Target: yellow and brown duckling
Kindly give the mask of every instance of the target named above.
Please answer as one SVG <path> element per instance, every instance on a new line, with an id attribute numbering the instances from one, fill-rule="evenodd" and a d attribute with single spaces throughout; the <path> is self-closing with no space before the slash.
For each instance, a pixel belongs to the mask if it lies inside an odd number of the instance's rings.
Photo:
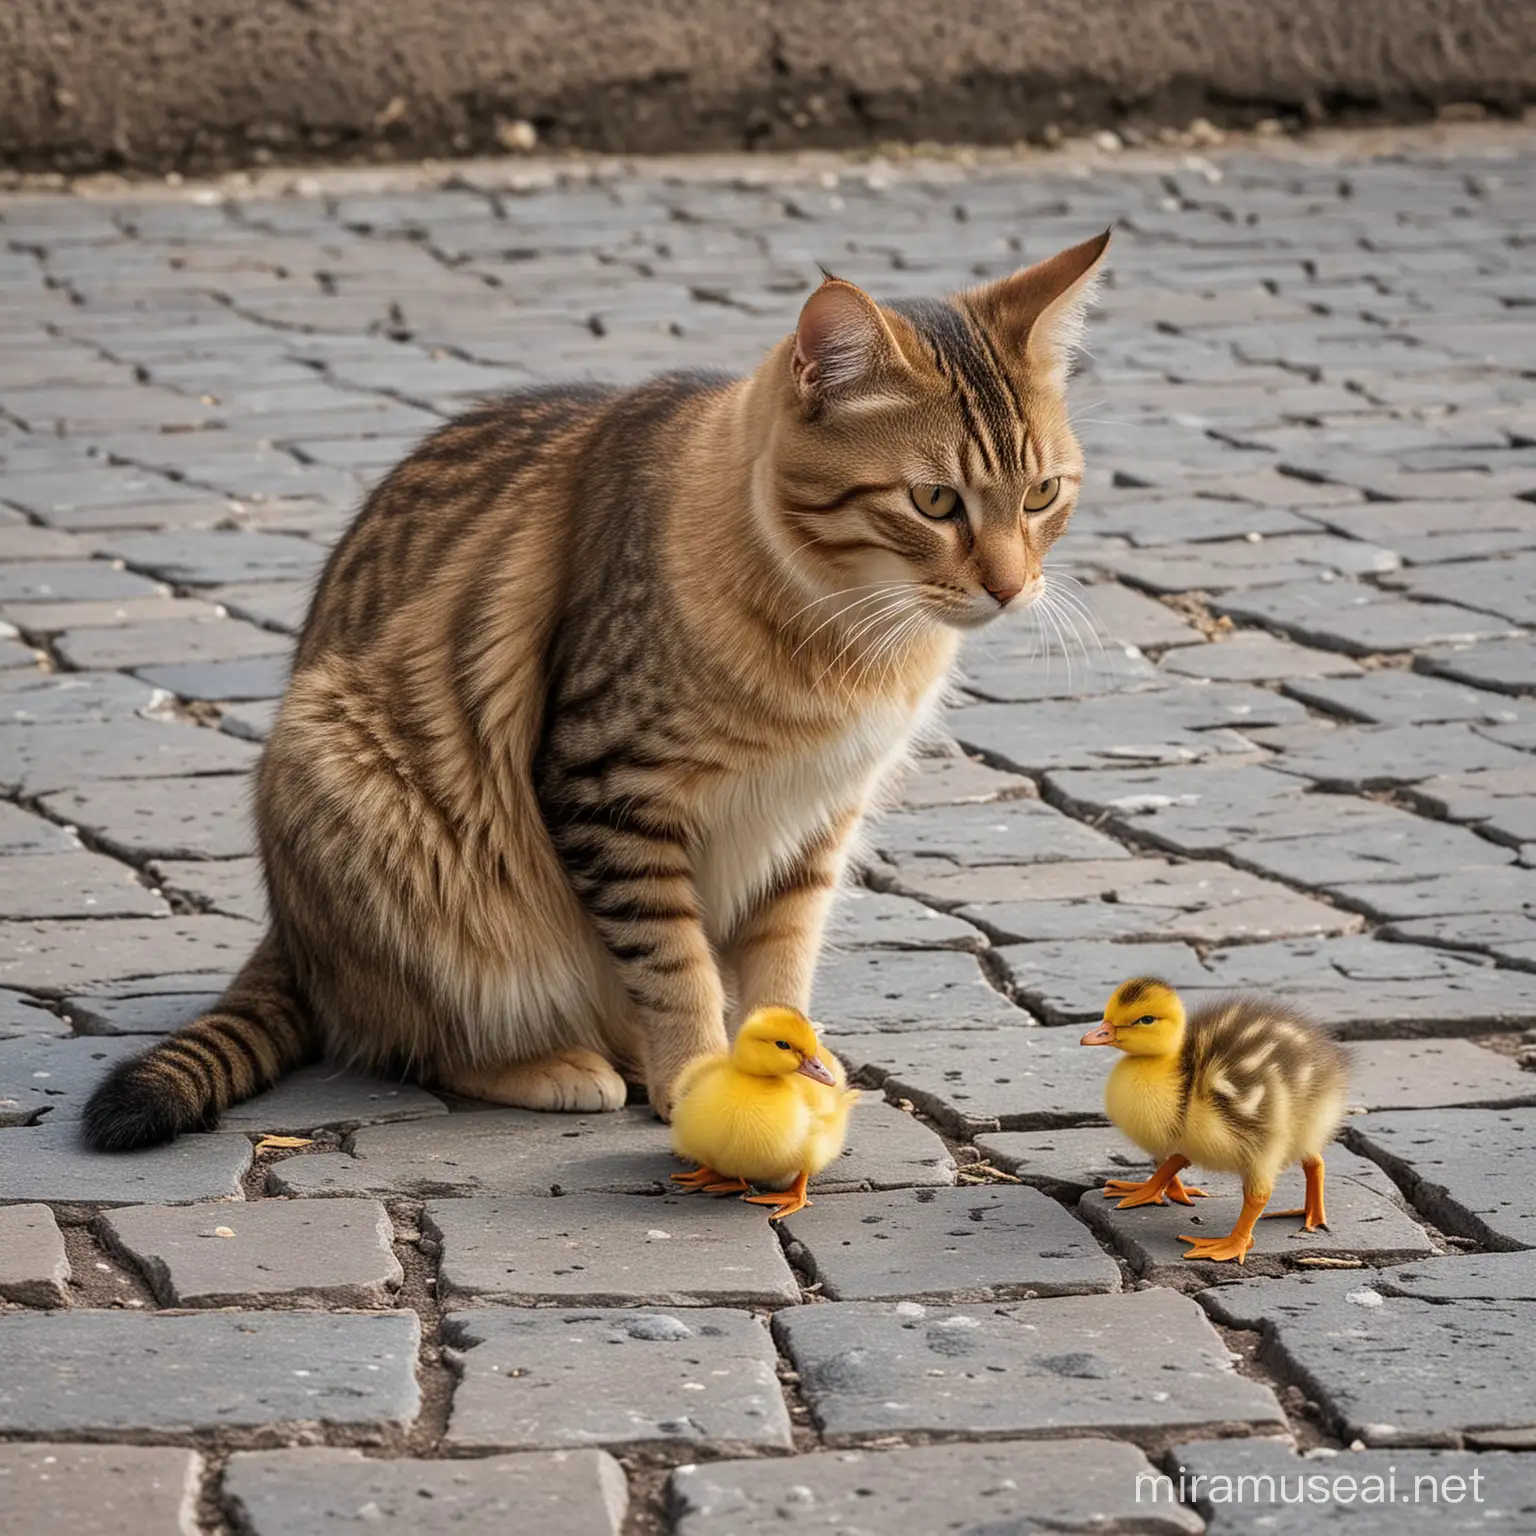
<path id="1" fill-rule="evenodd" d="M 1108 1002 L 1102 1022 L 1082 1037 L 1083 1045 L 1113 1045 L 1124 1053 L 1106 1084 L 1106 1111 L 1115 1126 L 1160 1163 L 1145 1182 L 1109 1181 L 1103 1191 L 1125 1208 L 1173 1200 L 1186 1205 L 1205 1192 L 1182 1184 L 1179 1174 L 1190 1165 L 1241 1175 L 1244 1207 L 1230 1235 L 1218 1238 L 1180 1237 L 1193 1245 L 1185 1258 L 1244 1262 L 1279 1173 L 1299 1161 L 1306 1178 L 1305 1207 L 1272 1215 L 1303 1215 L 1303 1231 L 1326 1227 L 1323 1149 L 1335 1134 L 1346 1110 L 1348 1056 L 1318 1025 L 1287 1003 L 1256 996 L 1227 997 L 1199 1006 L 1189 1016 L 1173 986 L 1147 976 L 1122 983 Z"/>
<path id="2" fill-rule="evenodd" d="M 860 1094 L 846 1085 L 846 1073 L 836 1058 L 822 1049 L 811 1021 L 792 1007 L 767 1007 L 755 1010 L 746 1018 L 729 1052 L 702 1056 L 687 1065 L 678 1080 L 671 1124 L 673 1146 L 678 1155 L 700 1164 L 693 1172 L 671 1176 L 686 1187 L 717 1194 L 741 1192 L 748 1201 L 774 1207 L 771 1218 L 775 1221 L 808 1205 L 807 1182 L 839 1156 L 844 1144 L 849 1113 Z M 752 1193 L 753 1186 L 764 1186 L 768 1193 Z"/>

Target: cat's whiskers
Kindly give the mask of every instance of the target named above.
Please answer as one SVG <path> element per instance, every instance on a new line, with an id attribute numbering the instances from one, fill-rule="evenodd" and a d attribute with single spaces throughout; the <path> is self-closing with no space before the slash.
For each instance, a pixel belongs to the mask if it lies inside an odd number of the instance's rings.
<path id="1" fill-rule="evenodd" d="M 845 638 L 842 645 L 812 686 L 819 686 L 829 673 L 836 669 L 843 658 L 859 641 L 864 632 L 876 625 L 914 607 L 918 600 L 907 592 L 903 592 L 892 599 L 872 615 L 862 617 L 859 623 Z M 916 587 L 917 583 L 906 583 L 906 587 Z"/>
<path id="2" fill-rule="evenodd" d="M 821 631 L 841 618 L 847 618 L 857 609 L 865 605 L 903 594 L 915 584 L 910 582 L 880 584 L 880 589 L 854 601 L 824 618 L 800 642 L 791 654 L 791 658 L 798 657 L 800 653 Z"/>

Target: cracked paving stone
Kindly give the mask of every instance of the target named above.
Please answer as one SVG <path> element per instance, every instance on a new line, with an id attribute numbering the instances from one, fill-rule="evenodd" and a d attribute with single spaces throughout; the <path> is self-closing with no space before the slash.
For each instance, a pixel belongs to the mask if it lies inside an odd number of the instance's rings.
<path id="1" fill-rule="evenodd" d="M 252 702 L 279 699 L 286 689 L 291 664 L 287 653 L 223 661 L 191 662 L 183 664 L 163 664 L 136 668 L 136 676 L 181 698 L 204 701 Z"/>
<path id="2" fill-rule="evenodd" d="M 1132 858 L 1118 864 L 1071 864 L 1049 872 L 1033 871 L 1020 900 L 982 903 L 957 908 L 955 915 L 979 926 L 996 944 L 1083 939 L 1180 940 L 1214 943 L 1349 931 L 1360 926 L 1360 919 L 1251 873 L 1222 864 L 1199 862 L 1177 865 L 1161 860 Z M 1075 880 L 1076 871 L 1089 871 L 1085 878 Z"/>
<path id="3" fill-rule="evenodd" d="M 1536 692 L 1536 637 L 1524 635 L 1517 639 L 1427 649 L 1416 655 L 1414 665 L 1418 670 L 1444 676 L 1481 688 L 1513 694 Z"/>
<path id="4" fill-rule="evenodd" d="M 1423 673 L 1382 668 L 1359 677 L 1285 680 L 1287 692 L 1312 706 L 1363 723 L 1395 727 L 1468 721 L 1498 723 L 1517 719 L 1516 703 L 1507 696 L 1485 692 L 1447 679 Z"/>
<path id="5" fill-rule="evenodd" d="M 1484 769 L 1528 766 L 1528 756 L 1458 724 L 1372 727 L 1331 727 L 1310 725 L 1266 735 L 1265 745 L 1279 747 L 1281 755 L 1271 763 L 1276 771 L 1304 777 L 1328 790 L 1357 792 L 1384 789 L 1440 775 Z"/>
<path id="6" fill-rule="evenodd" d="M 110 1248 L 136 1265 L 147 1278 L 160 1306 L 215 1308 L 262 1305 L 273 1300 L 305 1307 L 371 1308 L 390 1307 L 405 1275 L 393 1251 L 394 1231 L 385 1207 L 377 1201 L 336 1199 L 322 1202 L 222 1202 L 175 1206 L 135 1206 L 112 1210 L 99 1218 L 99 1227 Z"/>
<path id="7" fill-rule="evenodd" d="M 141 1051 L 145 1042 L 129 1040 L 24 1037 L 0 1043 L 0 1106 L 20 1107 L 36 1120 L 45 1114 L 54 1121 L 80 1119 L 87 1099 L 102 1077 L 119 1062 Z"/>
<path id="8" fill-rule="evenodd" d="M 1435 777 L 1413 785 L 1405 791 L 1408 798 L 1427 812 L 1456 822 L 1472 824 L 1482 836 L 1513 846 L 1536 841 L 1536 762 L 1517 766 Z"/>
<path id="9" fill-rule="evenodd" d="M 65 1015 L 79 1035 L 156 1035 L 168 1033 L 189 1023 L 216 1005 L 222 996 L 221 989 L 200 993 L 171 993 L 126 997 L 91 995 L 69 997 L 64 1004 Z"/>
<path id="10" fill-rule="evenodd" d="M 20 1036 L 66 1036 L 69 1032 L 68 1024 L 38 1000 L 16 992 L 0 989 L 0 1039 L 8 1039 Z M 0 1105 L 0 1126 L 6 1123 L 4 1107 Z"/>
<path id="11" fill-rule="evenodd" d="M 254 857 L 217 860 L 160 860 L 152 864 L 151 871 L 160 887 L 191 897 L 201 909 L 264 924 L 268 918 L 260 861 Z"/>
<path id="12" fill-rule="evenodd" d="M 517 1110 L 474 1110 L 428 1121 L 362 1128 L 350 1139 L 350 1154 L 322 1154 L 282 1160 L 268 1172 L 271 1193 L 310 1196 L 361 1194 L 410 1197 L 533 1196 L 566 1193 L 661 1194 L 680 1167 L 670 1149 L 670 1133 L 646 1109 L 636 1108 L 610 1114 L 553 1116 Z M 848 1142 L 839 1158 L 810 1184 L 813 1194 L 850 1189 L 951 1185 L 956 1167 L 941 1139 L 909 1114 L 866 1096 L 854 1109 Z"/>
<path id="13" fill-rule="evenodd" d="M 325 549 L 303 538 L 262 532 L 184 531 L 117 538 L 102 551 L 177 586 L 217 586 L 254 580 L 288 580 L 316 575 L 328 554 Z M 138 595 L 112 592 L 86 594 L 92 596 Z"/>
<path id="14" fill-rule="evenodd" d="M 1218 682 L 1252 683 L 1313 678 L 1354 677 L 1362 671 L 1357 663 L 1336 653 L 1312 650 L 1261 631 L 1237 631 L 1197 650 L 1184 649 L 1172 652 L 1159 660 L 1161 672 Z"/>
<path id="15" fill-rule="evenodd" d="M 1279 630 L 1304 644 L 1358 655 L 1415 650 L 1423 646 L 1497 638 L 1513 633 L 1510 622 L 1450 604 L 1422 602 L 1354 583 L 1311 580 L 1226 594 L 1212 602 L 1213 610 L 1239 623 Z"/>
<path id="16" fill-rule="evenodd" d="M 1101 581 L 1080 588 L 1078 600 L 1091 617 L 1088 624 L 1113 654 L 1115 650 L 1123 651 L 1205 646 L 1207 638 L 1185 618 L 1153 598 L 1112 581 Z M 1062 615 L 1063 625 L 1071 634 L 1071 627 Z"/>
<path id="17" fill-rule="evenodd" d="M 968 922 L 926 906 L 916 900 L 850 886 L 840 890 L 827 926 L 826 943 L 829 954 L 849 950 L 882 950 L 940 949 L 976 952 L 986 947 L 986 938 Z"/>
<path id="18" fill-rule="evenodd" d="M 374 1077 L 331 1063 L 307 1066 L 285 1075 L 273 1089 L 229 1107 L 221 1115 L 221 1128 L 265 1134 L 305 1134 L 321 1128 L 343 1131 L 365 1126 L 445 1116 L 448 1108 L 439 1098 L 415 1085 Z"/>
<path id="19" fill-rule="evenodd" d="M 1117 987 L 1135 975 L 1157 975 L 1176 988 L 1208 986 L 1211 978 L 1194 950 L 1180 943 L 1152 943 L 1129 946 L 1099 941 L 1010 945 L 997 951 L 1011 988 L 1050 1024 L 1066 1024 L 1102 1018 L 1104 1006 Z"/>
<path id="20" fill-rule="evenodd" d="M 1087 1191 L 1098 1189 L 1109 1178 L 1141 1178 L 1153 1171 L 1151 1161 L 1111 1126 L 1092 1126 L 1038 1131 L 1000 1131 L 976 1136 L 976 1148 L 987 1161 L 1056 1199 L 1077 1202 Z"/>
<path id="21" fill-rule="evenodd" d="M 818 1201 L 781 1223 L 790 1238 L 789 1257 L 807 1269 L 830 1300 L 901 1300 L 964 1302 L 1119 1291 L 1119 1269 L 1069 1213 L 1038 1189 L 1005 1185 L 963 1187 L 838 1196 Z"/>
<path id="22" fill-rule="evenodd" d="M 203 969 L 225 975 L 242 964 L 252 948 L 252 928 L 246 921 L 213 915 L 146 919 L 70 920 L 11 923 L 0 929 L 0 984 L 48 996 L 83 991 L 177 969 Z"/>
<path id="23" fill-rule="evenodd" d="M 10 675 L 0 680 L 0 725 L 8 726 L 100 720 L 120 723 L 151 707 L 164 696 L 143 682 L 117 673 L 57 673 L 37 675 Z"/>
<path id="24" fill-rule="evenodd" d="M 1112 859 L 1125 856 L 1118 844 L 1037 800 L 1021 800 L 992 805 L 940 807 L 894 813 L 877 822 L 870 840 L 884 861 L 895 868 L 895 883 L 923 888 L 929 873 L 949 874 L 960 868 L 1026 865 L 1076 859 Z"/>
<path id="25" fill-rule="evenodd" d="M 797 1303 L 800 1291 L 773 1229 L 759 1210 L 734 1199 L 684 1195 L 648 1197 L 573 1194 L 557 1200 L 479 1198 L 429 1201 L 421 1230 L 440 1245 L 439 1294 L 457 1306 L 472 1301 L 531 1306 L 552 1303 L 593 1306 L 768 1306 Z M 304 1202 L 322 1208 L 335 1202 Z"/>
<path id="26" fill-rule="evenodd" d="M 129 859 L 174 858 L 228 858 L 253 854 L 255 838 L 247 782 L 243 777 L 221 775 L 162 778 L 89 784 L 81 788 L 58 791 L 43 797 L 41 803 L 51 816 L 87 831 L 108 851 Z"/>
<path id="27" fill-rule="evenodd" d="M 670 1494 L 678 1536 L 779 1536 L 790 1520 L 798 1529 L 859 1533 L 963 1533 L 1133 1529 L 1151 1536 L 1200 1532 L 1199 1518 L 1175 1501 L 1153 1510 L 1136 1500 L 1138 1478 L 1154 1476 L 1154 1469 L 1137 1447 L 1103 1439 L 1032 1441 L 1026 1444 L 948 1444 L 875 1451 L 816 1452 L 795 1457 L 792 1485 L 786 1488 L 785 1469 L 770 1460 L 719 1461 L 682 1468 L 672 1474 Z"/>
<path id="28" fill-rule="evenodd" d="M 1536 1424 L 1536 1406 L 1528 1387 L 1536 1362 L 1536 1300 L 1527 1281 L 1517 1299 L 1485 1299 L 1487 1268 L 1475 1258 L 1444 1257 L 1405 1272 L 1430 1273 L 1442 1287 L 1434 1301 L 1403 1291 L 1398 1281 L 1405 1271 L 1323 1273 L 1221 1285 L 1203 1291 L 1198 1298 L 1215 1319 L 1229 1326 L 1264 1330 L 1260 1358 L 1286 1378 L 1304 1380 L 1343 1440 L 1361 1440 L 1367 1447 L 1477 1445 L 1494 1448 L 1510 1435 L 1527 1444 Z M 1531 1256 L 1517 1256 L 1528 1275 Z"/>
<path id="29" fill-rule="evenodd" d="M 1406 882 L 1423 879 L 1500 878 L 1500 867 L 1514 862 L 1515 851 L 1492 844 L 1467 829 L 1394 810 L 1392 815 L 1378 818 L 1371 828 L 1356 823 L 1332 838 L 1320 836 L 1233 841 L 1229 850 L 1232 857 L 1278 878 L 1338 895 L 1354 889 L 1369 890 L 1386 882 Z M 1361 910 L 1371 911 L 1370 905 L 1350 902 Z"/>
<path id="30" fill-rule="evenodd" d="M 1226 541 L 1256 533 L 1266 538 L 1318 532 L 1317 524 L 1280 506 L 1262 506 L 1240 501 L 1198 495 L 1174 500 L 1096 506 L 1074 516 L 1074 526 L 1081 523 L 1083 530 L 1123 536 L 1139 548 L 1155 548 L 1194 542 Z"/>
<path id="31" fill-rule="evenodd" d="M 1329 508 L 1316 513 L 1319 521 L 1355 539 L 1369 541 L 1390 548 L 1411 565 L 1424 566 L 1446 561 L 1458 561 L 1531 547 L 1536 540 L 1529 503 L 1514 498 L 1473 502 L 1430 501 L 1379 503 Z"/>
<path id="32" fill-rule="evenodd" d="M 959 678 L 966 691 L 996 703 L 1030 703 L 1048 700 L 1124 694 L 1152 690 L 1165 686 L 1156 667 L 1133 646 L 1108 646 L 1081 659 L 1047 649 L 1039 633 L 1030 630 L 1020 634 L 1010 631 L 978 638 L 961 653 Z M 1170 655 L 1199 655 L 1206 647 L 1195 646 L 1172 651 Z"/>
<path id="33" fill-rule="evenodd" d="M 1038 797 L 1033 781 L 1023 776 L 1003 772 L 957 752 L 952 755 L 918 757 L 898 786 L 900 805 L 908 811 L 921 811 L 934 807 L 985 804 Z"/>
<path id="34" fill-rule="evenodd" d="M 239 739 L 264 743 L 274 726 L 280 703 L 274 698 L 233 704 L 221 710 L 219 730 Z"/>
<path id="35" fill-rule="evenodd" d="M 1174 1486 L 1181 1472 L 1190 1501 L 1206 1522 L 1208 1536 L 1242 1536 L 1262 1530 L 1268 1536 L 1311 1536 L 1341 1530 L 1352 1536 L 1399 1536 L 1410 1525 L 1450 1536 L 1519 1529 L 1536 1507 L 1536 1460 L 1505 1452 L 1367 1450 L 1346 1452 L 1318 1449 L 1301 1456 L 1284 1442 L 1257 1437 L 1251 1439 L 1192 1442 L 1172 1451 L 1172 1476 L 1165 1497 L 1175 1502 Z M 1421 1490 L 1424 1502 L 1408 1503 Z"/>
<path id="36" fill-rule="evenodd" d="M 1348 1140 L 1387 1169 L 1407 1192 L 1415 1205 L 1444 1230 L 1468 1237 L 1496 1250 L 1536 1245 L 1536 1213 L 1529 1198 L 1532 1157 L 1536 1150 L 1536 1108 L 1521 1107 L 1501 1109 L 1443 1109 L 1370 1114 L 1348 1122 Z"/>
<path id="37" fill-rule="evenodd" d="M 307 580 L 295 582 L 265 581 L 233 584 L 214 588 L 207 593 L 208 599 L 221 605 L 238 618 L 260 625 L 265 631 L 276 630 L 288 635 L 297 635 L 307 615 L 313 591 L 313 582 Z"/>
<path id="38" fill-rule="evenodd" d="M 314 1447 L 302 1449 L 235 1453 L 226 1469 L 222 1486 L 242 1525 L 256 1536 L 327 1536 L 358 1521 L 378 1536 L 460 1536 L 470 1531 L 521 1530 L 544 1536 L 619 1536 L 629 1502 L 623 1469 L 604 1451 L 577 1450 L 484 1457 L 471 1460 L 377 1459 L 353 1449 Z"/>
<path id="39" fill-rule="evenodd" d="M 184 1433 L 206 1430 L 269 1429 L 307 1424 L 386 1428 L 411 1424 L 420 1408 L 415 1368 L 421 1330 L 415 1313 L 353 1314 L 269 1311 L 176 1315 L 78 1309 L 59 1312 L 0 1315 L 0 1345 L 10 1370 L 0 1389 L 0 1431 L 38 1436 L 51 1434 Z"/>
<path id="40" fill-rule="evenodd" d="M 50 1207 L 40 1204 L 25 1204 L 0 1207 L 0 1300 L 38 1307 L 64 1306 L 67 1301 L 67 1285 L 73 1275 L 61 1233 Z M 0 1504 L 8 1504 L 4 1479 L 0 1475 Z"/>
<path id="41" fill-rule="evenodd" d="M 17 1532 L 55 1530 L 102 1536 L 134 1536 L 195 1530 L 204 1462 L 199 1452 L 182 1447 L 95 1445 L 35 1442 L 0 1445 L 0 1504 Z"/>
<path id="42" fill-rule="evenodd" d="M 1032 773 L 1073 768 L 1188 763 L 1250 753 L 1255 749 L 1239 732 L 1245 729 L 1296 723 L 1305 717 L 1302 705 L 1258 688 L 1237 684 L 1208 684 L 1155 693 L 1027 705 L 976 705 L 954 711 L 949 722 L 955 736 L 971 749 L 980 751 L 1018 770 Z"/>
<path id="43" fill-rule="evenodd" d="M 1425 599 L 1456 604 L 1523 625 L 1536 624 L 1536 553 L 1522 553 L 1495 559 L 1461 562 L 1407 571 L 1393 578 L 1392 585 Z"/>
<path id="44" fill-rule="evenodd" d="M 1529 970 L 1536 969 L 1536 914 L 1504 912 L 1450 915 L 1390 923 L 1383 930 L 1384 936 L 1407 943 L 1481 950 L 1508 965 Z"/>
<path id="45" fill-rule="evenodd" d="M 812 1004 L 823 1031 L 830 1036 L 835 1050 L 843 1034 L 869 1030 L 896 1031 L 934 1028 L 986 1030 L 1032 1025 L 1031 1016 L 990 985 L 974 955 L 938 950 L 894 952 L 868 951 L 826 956 L 816 970 Z"/>
<path id="46" fill-rule="evenodd" d="M 253 748 L 218 732 L 177 723 L 131 718 L 105 723 L 36 725 L 24 730 L 0 730 L 0 785 L 8 792 L 32 797 L 69 789 L 83 783 L 203 775 L 238 775 L 253 769 L 259 753 Z M 223 787 L 232 800 L 239 798 L 243 785 L 230 782 Z"/>
<path id="47" fill-rule="evenodd" d="M 1388 1040 L 1359 1041 L 1350 1045 L 1350 1104 L 1372 1111 L 1468 1107 L 1506 1107 L 1536 1103 L 1536 1074 L 1523 1071 L 1510 1058 L 1465 1039 Z"/>
<path id="48" fill-rule="evenodd" d="M 983 1435 L 1043 1436 L 1082 1431 L 1128 1437 L 1216 1426 L 1284 1427 L 1283 1413 L 1269 1388 L 1238 1375 L 1225 1345 L 1191 1300 L 1160 1288 L 1131 1294 L 1058 1297 L 985 1308 L 976 1314 L 913 1303 L 846 1302 L 781 1310 L 773 1327 L 801 1376 L 802 1391 L 827 1444 L 833 1447 L 894 1434 L 948 1438 Z"/>
<path id="49" fill-rule="evenodd" d="M 103 559 L 77 562 L 25 561 L 0 566 L 0 603 L 115 600 L 165 595 L 164 588 L 155 582 Z"/>
<path id="50" fill-rule="evenodd" d="M 1244 1263 L 1242 1275 L 1282 1275 L 1299 1261 L 1310 1258 L 1353 1259 L 1372 1266 L 1433 1255 L 1436 1250 L 1424 1228 L 1405 1211 L 1392 1182 L 1374 1162 L 1335 1146 L 1325 1154 L 1328 1229 L 1302 1233 L 1300 1216 L 1265 1216 L 1255 1228 L 1255 1244 Z M 1121 1210 L 1097 1188 L 1083 1194 L 1077 1208 L 1086 1223 L 1127 1259 L 1139 1276 L 1154 1283 L 1190 1291 L 1228 1276 L 1230 1265 L 1188 1261 L 1180 1235 L 1219 1236 L 1233 1229 L 1243 1206 L 1240 1181 L 1233 1175 L 1190 1169 L 1189 1180 L 1209 1193 L 1187 1208 L 1172 1203 Z M 1299 1166 L 1281 1172 L 1271 1202 L 1271 1211 L 1299 1210 L 1304 1190 Z"/>
<path id="51" fill-rule="evenodd" d="M 292 641 L 251 624 L 222 619 L 190 619 L 180 618 L 108 627 L 104 625 L 65 631 L 55 639 L 54 649 L 73 669 L 131 669 L 157 664 L 227 661 L 290 651 Z"/>
<path id="52" fill-rule="evenodd" d="M 790 1423 L 777 1378 L 775 1353 L 767 1327 L 749 1314 L 715 1308 L 689 1308 L 675 1311 L 515 1309 L 501 1308 L 447 1314 L 442 1331 L 452 1361 L 461 1374 L 443 1444 L 454 1451 L 604 1447 L 614 1451 L 665 1448 L 729 1455 L 792 1448 Z"/>
<path id="53" fill-rule="evenodd" d="M 1332 890 L 1339 899 L 1380 921 L 1405 920 L 1442 916 L 1470 917 L 1480 912 L 1506 912 L 1536 915 L 1536 870 L 1487 862 L 1485 866 L 1470 865 L 1452 873 L 1416 879 L 1408 872 L 1389 882 L 1336 885 Z"/>
<path id="54" fill-rule="evenodd" d="M 839 1049 L 848 1064 L 872 1075 L 887 1094 L 908 1100 L 957 1135 L 1002 1128 L 1034 1129 L 1103 1121 L 1103 1065 L 1092 1060 L 1095 1052 L 1079 1047 L 1080 1029 L 1012 1029 L 993 1033 L 954 1031 L 897 1033 L 839 1038 Z"/>
<path id="55" fill-rule="evenodd" d="M 45 819 L 8 802 L 0 801 L 0 856 L 23 854 L 45 854 L 78 851 L 82 846 L 75 835 Z M 9 734 L 0 729 L 0 737 Z"/>
<path id="56" fill-rule="evenodd" d="M 1166 545 L 1156 549 L 1118 552 L 1102 557 L 1101 563 L 1116 574 L 1156 593 L 1174 594 L 1198 590 L 1212 593 L 1328 579 L 1326 575 L 1370 575 L 1397 571 L 1402 562 L 1394 551 L 1357 540 L 1312 532 L 1271 539 L 1204 542 L 1192 546 Z"/>
<path id="57" fill-rule="evenodd" d="M 167 903 L 137 881 L 134 871 L 103 856 L 83 850 L 53 854 L 0 856 L 0 921 L 78 917 L 91 918 L 136 917 L 171 913 Z"/>

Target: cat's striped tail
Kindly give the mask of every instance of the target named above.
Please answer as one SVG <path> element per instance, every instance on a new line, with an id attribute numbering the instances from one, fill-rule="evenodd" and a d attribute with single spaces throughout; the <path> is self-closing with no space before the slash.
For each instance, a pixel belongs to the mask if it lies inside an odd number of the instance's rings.
<path id="1" fill-rule="evenodd" d="M 87 1144 L 100 1151 L 124 1151 L 165 1143 L 184 1132 L 214 1129 L 223 1110 L 272 1086 L 285 1073 L 319 1055 L 320 1038 L 278 940 L 269 932 L 214 1008 L 139 1055 L 117 1064 L 94 1091 L 84 1111 L 83 1130 Z"/>

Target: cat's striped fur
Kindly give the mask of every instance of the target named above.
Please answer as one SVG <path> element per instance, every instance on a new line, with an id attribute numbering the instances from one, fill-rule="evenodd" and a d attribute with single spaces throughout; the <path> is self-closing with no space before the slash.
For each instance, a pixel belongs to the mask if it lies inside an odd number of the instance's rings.
<path id="1" fill-rule="evenodd" d="M 1044 552 L 1067 524 L 1083 467 L 1061 394 L 1073 334 L 1108 236 L 951 301 L 880 308 L 855 287 L 831 278 L 808 300 L 797 328 L 748 379 L 666 376 L 634 389 L 552 388 L 515 395 L 445 426 L 386 477 L 328 562 L 299 644 L 293 677 L 260 764 L 256 808 L 272 927 L 215 1010 L 110 1074 L 87 1107 L 86 1136 L 104 1149 L 147 1145 L 195 1127 L 321 1053 L 505 1104 L 584 1110 L 617 1107 L 636 1078 L 664 1114 L 684 1062 L 725 1045 L 727 1015 L 769 1003 L 805 1008 L 827 908 L 860 819 L 942 696 L 960 633 L 1034 597 Z M 941 523 L 914 510 L 912 486 L 958 487 L 965 505 Z M 1050 508 L 1026 515 L 1023 498 L 1054 477 L 1060 489 Z"/>

